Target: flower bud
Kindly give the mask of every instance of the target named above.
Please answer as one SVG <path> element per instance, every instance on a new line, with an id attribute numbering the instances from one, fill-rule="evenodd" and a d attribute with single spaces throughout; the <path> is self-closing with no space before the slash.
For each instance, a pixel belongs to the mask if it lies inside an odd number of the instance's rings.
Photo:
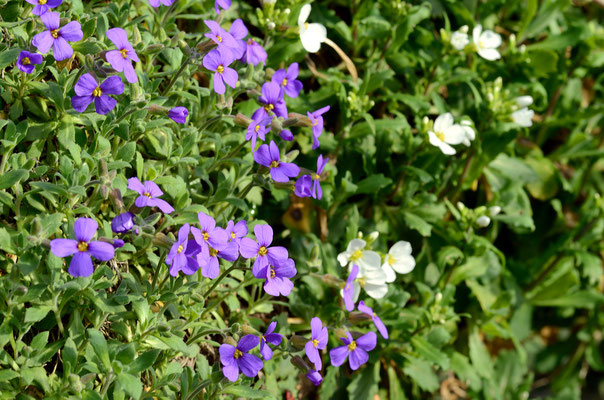
<path id="1" fill-rule="evenodd" d="M 290 342 L 296 349 L 300 350 L 304 349 L 305 345 L 309 340 L 308 338 L 301 336 L 297 335 L 293 335 L 290 340 Z"/>
<path id="2" fill-rule="evenodd" d="M 240 113 L 239 113 L 235 116 L 234 120 L 235 124 L 244 127 L 248 127 L 252 120 L 246 116 Z"/>
<path id="3" fill-rule="evenodd" d="M 157 233 L 154 237 L 152 242 L 158 246 L 163 247 L 169 249 L 171 248 L 174 242 L 168 237 L 165 234 L 161 233 Z"/>
<path id="4" fill-rule="evenodd" d="M 165 46 L 163 44 L 157 43 L 156 44 L 152 44 L 148 46 L 147 45 L 145 52 L 148 53 L 146 54 L 159 52 L 164 49 Z"/>
<path id="5" fill-rule="evenodd" d="M 234 338 L 229 336 L 224 341 L 224 343 L 229 344 L 235 347 L 236 347 L 238 343 L 236 342 Z"/>
<path id="6" fill-rule="evenodd" d="M 248 325 L 244 325 L 241 327 L 241 331 L 243 335 L 251 334 L 253 335 L 257 335 L 260 333 L 252 327 Z"/>
<path id="7" fill-rule="evenodd" d="M 127 232 L 133 228 L 134 224 L 134 219 L 135 215 L 130 212 L 125 212 L 113 218 L 111 225 L 113 232 L 118 233 L 123 233 Z"/>
<path id="8" fill-rule="evenodd" d="M 158 332 L 163 333 L 168 332 L 170 331 L 170 327 L 167 323 L 163 322 L 162 322 L 158 324 L 157 328 Z"/>
<path id="9" fill-rule="evenodd" d="M 491 221 L 489 217 L 483 215 L 476 220 L 477 225 L 484 228 L 485 227 L 486 227 L 490 224 L 490 220 Z"/>
<path id="10" fill-rule="evenodd" d="M 176 122 L 181 124 L 185 124 L 189 112 L 188 112 L 187 108 L 186 108 L 182 106 L 171 108 L 168 113 L 169 118 Z"/>
<path id="11" fill-rule="evenodd" d="M 361 312 L 351 312 L 349 315 L 349 319 L 352 324 L 359 324 L 365 322 L 371 318 L 369 315 Z"/>
<path id="12" fill-rule="evenodd" d="M 28 288 L 25 286 L 20 286 L 16 288 L 14 292 L 15 295 L 20 296 L 24 295 L 28 292 Z"/>
<path id="13" fill-rule="evenodd" d="M 344 281 L 334 276 L 329 274 L 324 274 L 321 278 L 324 283 L 330 286 L 334 287 L 339 288 L 343 285 Z"/>
<path id="14" fill-rule="evenodd" d="M 441 292 L 438 292 L 435 296 L 435 301 L 436 303 L 440 303 L 442 301 L 442 297 L 443 297 Z"/>
<path id="15" fill-rule="evenodd" d="M 489 214 L 492 218 L 493 217 L 497 215 L 501 212 L 501 207 L 497 206 L 493 206 L 489 208 Z"/>
<path id="16" fill-rule="evenodd" d="M 307 371 L 309 368 L 305 361 L 304 362 L 303 358 L 298 355 L 295 356 L 290 359 L 292 360 L 290 360 L 293 365 L 303 370 L 303 371 Z"/>
<path id="17" fill-rule="evenodd" d="M 271 21 L 267 23 L 267 27 L 269 30 L 273 30 L 275 27 L 276 26 L 274 22 Z"/>
<path id="18" fill-rule="evenodd" d="M 238 323 L 233 323 L 231 326 L 230 330 L 233 335 L 237 335 L 240 334 L 241 329 L 241 325 Z"/>

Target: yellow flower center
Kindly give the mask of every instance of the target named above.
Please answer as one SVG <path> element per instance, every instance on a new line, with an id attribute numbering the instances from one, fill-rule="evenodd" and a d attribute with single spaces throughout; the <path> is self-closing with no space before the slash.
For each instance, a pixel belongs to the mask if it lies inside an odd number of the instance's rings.
<path id="1" fill-rule="evenodd" d="M 180 254 L 183 250 L 183 246 L 181 245 L 180 244 L 177 250 L 177 254 Z"/>
<path id="2" fill-rule="evenodd" d="M 38 0 L 38 4 L 41 5 L 45 5 L 47 2 L 47 0 Z"/>
<path id="3" fill-rule="evenodd" d="M 374 313 L 373 312 L 372 317 L 376 317 L 377 315 L 378 314 Z"/>
<path id="4" fill-rule="evenodd" d="M 360 249 L 358 249 L 354 251 L 350 258 L 351 261 L 356 261 L 362 257 L 363 255 L 363 251 Z"/>
<path id="5" fill-rule="evenodd" d="M 31 62 L 29 58 L 28 57 L 24 57 L 21 61 L 21 62 L 23 65 L 27 65 L 31 64 Z"/>
<path id="6" fill-rule="evenodd" d="M 202 234 L 203 239 L 204 241 L 208 241 L 209 239 L 209 233 L 208 233 L 204 231 Z"/>
<path id="7" fill-rule="evenodd" d="M 224 71 L 224 68 L 222 64 L 218 66 L 216 70 L 216 72 L 220 73 L 221 75 Z"/>
<path id="8" fill-rule="evenodd" d="M 275 168 L 279 166 L 279 162 L 277 161 L 272 161 L 270 165 L 270 168 Z"/>
<path id="9" fill-rule="evenodd" d="M 387 260 L 388 264 L 391 266 L 395 263 L 396 259 L 391 255 L 389 253 Z"/>
<path id="10" fill-rule="evenodd" d="M 318 120 L 316 117 L 314 120 L 313 126 L 317 126 L 318 124 Z"/>
<path id="11" fill-rule="evenodd" d="M 125 60 L 127 57 L 128 51 L 127 49 L 123 49 L 119 50 L 120 53 Z"/>
<path id="12" fill-rule="evenodd" d="M 319 175 L 315 173 L 314 175 L 313 173 L 313 179 L 318 180 L 320 180 L 320 176 Z"/>
<path id="13" fill-rule="evenodd" d="M 92 95 L 95 97 L 100 97 L 102 94 L 102 89 L 101 91 L 100 87 L 97 87 L 93 90 Z M 151 196 L 147 193 L 143 194 L 149 197 Z"/>
<path id="14" fill-rule="evenodd" d="M 318 347 L 319 343 L 317 339 L 313 339 L 312 342 L 313 346 L 316 348 Z"/>
<path id="15" fill-rule="evenodd" d="M 209 253 L 211 257 L 216 257 L 216 256 L 218 253 L 218 251 L 210 247 L 209 249 Z"/>
<path id="16" fill-rule="evenodd" d="M 352 351 L 356 349 L 357 345 L 355 341 L 352 341 L 348 346 L 349 351 Z"/>
<path id="17" fill-rule="evenodd" d="M 254 130 L 256 132 L 258 132 L 260 128 L 259 124 L 258 126 L 257 124 Z"/>
<path id="18" fill-rule="evenodd" d="M 78 251 L 82 252 L 87 251 L 88 247 L 88 243 L 83 241 L 80 241 L 77 245 L 77 247 Z"/>
<path id="19" fill-rule="evenodd" d="M 232 239 L 235 239 L 235 234 L 233 231 L 230 235 Z"/>
<path id="20" fill-rule="evenodd" d="M 59 36 L 59 31 L 61 30 L 57 29 L 54 29 L 56 30 L 51 30 L 51 34 L 54 39 L 57 39 Z"/>
<path id="21" fill-rule="evenodd" d="M 272 104 L 268 104 L 264 105 L 264 107 L 265 111 L 269 112 L 273 110 L 274 109 L 274 105 Z"/>
<path id="22" fill-rule="evenodd" d="M 222 43 L 223 40 L 221 36 L 220 35 L 216 35 L 217 41 L 220 43 Z"/>
<path id="23" fill-rule="evenodd" d="M 439 131 L 440 132 L 435 132 L 436 137 L 442 142 L 446 141 L 445 140 L 445 136 L 444 133 Z"/>
<path id="24" fill-rule="evenodd" d="M 270 271 L 270 277 L 271 279 L 275 278 L 276 274 L 273 268 L 271 268 Z"/>
<path id="25" fill-rule="evenodd" d="M 261 246 L 258 251 L 258 254 L 261 256 L 265 256 L 267 253 L 267 248 L 265 246 Z"/>
<path id="26" fill-rule="evenodd" d="M 243 354 L 239 349 L 235 349 L 234 356 L 233 354 L 234 359 L 239 359 Z"/>
<path id="27" fill-rule="evenodd" d="M 304 29 L 307 30 L 309 26 L 309 24 L 310 23 L 306 22 L 304 24 Z"/>
<path id="28" fill-rule="evenodd" d="M 284 78 L 282 82 L 282 86 L 286 87 L 284 86 L 286 86 L 288 82 L 287 78 Z"/>
<path id="29" fill-rule="evenodd" d="M 151 198 L 151 194 L 148 192 L 144 192 L 143 195 L 149 198 Z M 100 89 L 99 90 L 100 92 Z M 94 93 L 93 94 L 94 96 Z M 100 96 L 100 93 L 99 94 Z"/>
<path id="30" fill-rule="evenodd" d="M 348 284 L 346 284 L 344 288 L 344 290 L 350 290 L 350 285 Z"/>

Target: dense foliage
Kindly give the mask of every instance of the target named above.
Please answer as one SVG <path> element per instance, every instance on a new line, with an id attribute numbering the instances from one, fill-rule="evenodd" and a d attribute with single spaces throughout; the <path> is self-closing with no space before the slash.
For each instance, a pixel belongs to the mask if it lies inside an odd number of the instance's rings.
<path id="1" fill-rule="evenodd" d="M 604 162 L 604 6 L 601 1 L 541 0 L 315 1 L 311 8 L 300 1 L 92 0 L 0 0 L 0 398 L 139 399 L 256 398 L 451 399 L 603 398 L 604 256 Z"/>

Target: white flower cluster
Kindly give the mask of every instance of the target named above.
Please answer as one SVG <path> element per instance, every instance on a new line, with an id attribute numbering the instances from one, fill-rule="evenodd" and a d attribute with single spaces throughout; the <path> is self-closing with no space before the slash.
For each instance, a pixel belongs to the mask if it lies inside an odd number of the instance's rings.
<path id="1" fill-rule="evenodd" d="M 470 121 L 464 120 L 459 124 L 454 124 L 454 119 L 451 113 L 446 113 L 437 117 L 432 128 L 428 131 L 429 141 L 431 144 L 437 147 L 446 155 L 452 155 L 456 153 L 456 150 L 450 145 L 456 145 L 462 143 L 467 146 L 470 146 L 471 141 L 475 139 L 475 132 Z"/>
<path id="2" fill-rule="evenodd" d="M 481 57 L 491 61 L 492 61 L 502 58 L 497 48 L 503 43 L 500 35 L 491 30 L 487 30 L 483 31 L 482 27 L 479 23 L 472 31 L 472 41 L 475 46 L 477 52 Z M 470 45 L 470 39 L 468 33 L 468 27 L 464 25 L 458 30 L 453 33 L 451 37 L 451 45 L 458 50 L 464 50 L 469 43 Z"/>
<path id="3" fill-rule="evenodd" d="M 523 127 L 528 127 L 532 126 L 532 119 L 534 115 L 534 111 L 528 108 L 533 102 L 533 97 L 526 95 L 528 96 L 521 96 L 516 98 L 516 105 L 517 109 L 511 115 L 513 121 Z"/>

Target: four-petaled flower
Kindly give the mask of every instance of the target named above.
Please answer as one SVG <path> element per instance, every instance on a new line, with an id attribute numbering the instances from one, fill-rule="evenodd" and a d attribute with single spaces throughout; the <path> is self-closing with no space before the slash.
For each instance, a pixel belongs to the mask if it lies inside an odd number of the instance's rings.
<path id="1" fill-rule="evenodd" d="M 295 163 L 280 162 L 280 156 L 279 149 L 273 140 L 268 144 L 264 144 L 260 146 L 253 156 L 254 160 L 259 164 L 270 168 L 270 174 L 272 179 L 276 182 L 284 183 L 289 182 L 289 178 L 294 178 L 298 176 L 300 169 Z"/>
<path id="2" fill-rule="evenodd" d="M 374 324 L 384 339 L 388 339 L 389 335 L 388 336 L 388 331 L 386 327 L 382 321 L 373 310 L 369 307 L 365 305 L 364 301 L 360 301 L 358 305 L 358 310 L 365 314 L 370 316 Z"/>
<path id="3" fill-rule="evenodd" d="M 224 9 L 225 11 L 229 9 L 232 3 L 232 0 L 215 0 L 215 10 L 217 14 L 220 14 L 220 8 Z"/>
<path id="4" fill-rule="evenodd" d="M 43 58 L 40 54 L 32 53 L 25 51 L 21 51 L 18 57 L 17 63 L 16 64 L 18 69 L 23 72 L 30 74 L 34 69 L 36 64 L 41 64 Z"/>
<path id="5" fill-rule="evenodd" d="M 58 6 L 62 3 L 62 0 L 27 0 L 25 1 L 35 6 L 32 10 L 32 14 L 40 16 L 46 13 L 49 9 L 54 8 Z"/>
<path id="6" fill-rule="evenodd" d="M 319 136 L 322 134 L 324 123 L 322 115 L 330 109 L 330 105 L 319 109 L 311 113 L 307 111 L 307 115 L 310 120 L 312 125 L 312 129 L 313 141 L 312 149 L 318 148 L 320 144 L 318 140 Z"/>
<path id="7" fill-rule="evenodd" d="M 127 34 L 125 30 L 121 28 L 111 28 L 106 33 L 107 38 L 117 47 L 117 50 L 111 50 L 106 53 L 106 59 L 115 70 L 119 72 L 123 71 L 127 81 L 130 83 L 134 83 L 138 81 L 138 78 L 131 61 L 138 62 L 140 61 L 132 45 L 129 43 Z"/>
<path id="8" fill-rule="evenodd" d="M 186 119 L 188 115 L 188 111 L 186 107 L 180 106 L 173 108 L 169 110 L 168 114 L 169 118 L 170 118 L 174 121 L 181 124 L 185 124 L 186 123 Z"/>
<path id="9" fill-rule="evenodd" d="M 311 4 L 305 4 L 302 8 L 299 15 L 298 22 L 301 42 L 305 50 L 313 53 L 319 51 L 321 44 L 327 40 L 327 32 L 325 26 L 319 23 L 306 23 L 311 11 Z"/>
<path id="10" fill-rule="evenodd" d="M 346 310 L 350 312 L 354 309 L 355 303 L 355 298 L 358 298 L 359 292 L 360 289 L 358 285 L 354 285 L 355 279 L 357 278 L 359 270 L 358 265 L 354 264 L 342 290 L 342 293 L 345 305 Z M 356 296 L 355 293 L 355 288 L 356 290 Z"/>
<path id="11" fill-rule="evenodd" d="M 320 183 L 320 176 L 322 173 L 325 166 L 329 160 L 328 158 L 324 158 L 321 154 L 317 160 L 317 169 L 316 173 L 312 175 L 304 175 L 296 181 L 294 190 L 295 194 L 299 197 L 312 197 L 318 200 L 322 199 L 322 189 Z"/>
<path id="12" fill-rule="evenodd" d="M 455 49 L 459 50 L 463 50 L 468 45 L 470 41 L 467 33 L 468 31 L 468 26 L 464 25 L 458 30 L 453 33 L 450 40 L 451 44 Z"/>
<path id="13" fill-rule="evenodd" d="M 429 141 L 432 145 L 438 147 L 445 155 L 452 155 L 456 153 L 456 151 L 451 145 L 461 144 L 466 138 L 465 130 L 459 124 L 454 124 L 454 120 L 451 113 L 444 113 L 446 114 L 439 115 L 434 122 L 433 130 L 428 131 Z"/>
<path id="14" fill-rule="evenodd" d="M 480 24 L 475 27 L 474 28 L 472 33 L 473 41 L 477 49 L 478 54 L 483 58 L 492 61 L 499 59 L 501 56 L 497 48 L 502 44 L 502 40 L 500 35 L 490 30 L 483 31 Z"/>
<path id="15" fill-rule="evenodd" d="M 224 52 L 230 52 L 233 60 L 238 58 L 242 56 L 242 52 L 240 55 L 240 49 L 238 44 L 235 38 L 228 32 L 222 28 L 220 26 L 216 21 L 208 20 L 203 21 L 210 30 L 210 32 L 205 34 L 205 36 L 213 41 L 218 45 L 218 49 L 227 50 Z M 236 56 L 239 54 L 239 57 Z"/>
<path id="16" fill-rule="evenodd" d="M 270 116 L 258 121 L 253 119 L 248 126 L 246 133 L 245 140 L 251 140 L 251 150 L 254 151 L 256 144 L 257 139 L 259 136 L 261 140 L 265 141 L 265 134 L 270 131 L 270 124 L 274 116 Z"/>
<path id="17" fill-rule="evenodd" d="M 269 224 L 259 224 L 254 227 L 254 232 L 257 239 L 257 242 L 250 238 L 245 237 L 240 240 L 240 250 L 241 256 L 248 259 L 256 257 L 252 270 L 254 276 L 260 276 L 260 272 L 265 266 L 277 264 L 281 260 L 287 260 L 288 256 L 288 252 L 286 248 L 279 246 L 270 246 L 273 240 L 273 230 Z"/>
<path id="18" fill-rule="evenodd" d="M 349 358 L 349 365 L 352 370 L 357 370 L 360 366 L 368 361 L 369 357 L 368 352 L 375 348 L 377 340 L 377 335 L 373 332 L 369 332 L 355 340 L 349 332 L 347 332 L 347 338 L 341 338 L 345 345 L 332 349 L 329 353 L 332 366 L 337 367 L 341 365 Z"/>
<path id="19" fill-rule="evenodd" d="M 172 245 L 171 249 L 166 258 L 166 264 L 170 266 L 169 271 L 170 275 L 175 277 L 183 268 L 187 266 L 187 261 L 186 252 L 189 240 L 188 239 L 190 228 L 189 223 L 182 225 L 178 232 L 178 237 L 176 242 Z"/>
<path id="20" fill-rule="evenodd" d="M 98 225 L 95 220 L 88 218 L 78 218 L 74 224 L 74 232 L 76 240 L 63 238 L 51 240 L 50 244 L 51 252 L 56 256 L 62 258 L 73 255 L 68 271 L 71 276 L 78 277 L 89 277 L 93 272 L 93 265 L 91 256 L 101 261 L 108 261 L 114 257 L 115 250 L 112 244 L 101 241 L 91 241 L 98 229 Z"/>
<path id="21" fill-rule="evenodd" d="M 269 343 L 277 347 L 281 343 L 282 339 L 282 335 L 278 333 L 274 333 L 277 323 L 276 321 L 272 321 L 268 327 L 266 332 L 260 338 L 260 352 L 262 356 L 265 360 L 270 360 L 273 355 L 273 350 L 268 346 L 268 342 Z"/>
<path id="22" fill-rule="evenodd" d="M 248 228 L 245 220 L 238 221 L 235 225 L 234 221 L 230 220 L 227 224 L 226 229 L 227 237 L 229 242 L 233 242 L 237 244 L 237 248 L 239 248 L 240 240 L 248 234 Z"/>
<path id="23" fill-rule="evenodd" d="M 374 251 L 365 249 L 367 243 L 361 239 L 354 239 L 349 242 L 346 250 L 338 255 L 337 259 L 342 267 L 344 267 L 350 263 L 357 263 L 361 268 L 368 267 L 379 267 L 381 263 L 381 257 Z"/>
<path id="24" fill-rule="evenodd" d="M 225 83 L 229 85 L 230 87 L 235 88 L 238 80 L 238 75 L 237 71 L 229 67 L 229 66 L 234 60 L 232 52 L 226 48 L 219 48 L 211 50 L 203 59 L 203 66 L 207 69 L 215 72 L 213 76 L 214 90 L 217 94 L 224 94 L 226 89 Z"/>
<path id="25" fill-rule="evenodd" d="M 297 79 L 299 71 L 298 63 L 293 62 L 288 68 L 287 71 L 284 69 L 280 69 L 276 71 L 272 77 L 271 81 L 280 85 L 281 85 L 284 90 L 286 95 L 293 98 L 298 97 L 299 94 L 303 87 L 303 84 Z"/>
<path id="26" fill-rule="evenodd" d="M 217 227 L 215 219 L 202 212 L 198 212 L 198 218 L 201 229 L 194 227 L 190 229 L 196 241 L 200 245 L 201 250 L 197 257 L 198 262 L 201 267 L 202 276 L 212 279 L 216 278 L 219 274 L 219 263 L 218 259 L 219 253 L 227 248 L 228 242 L 227 233 L 223 228 Z M 237 248 L 236 244 L 234 249 L 236 254 Z M 235 260 L 237 257 L 235 253 Z"/>
<path id="27" fill-rule="evenodd" d="M 247 46 L 245 41 L 243 39 L 247 36 L 249 32 L 242 19 L 236 19 L 232 24 L 229 30 L 229 32 L 234 39 L 237 47 L 231 49 L 235 58 L 238 59 L 242 59 L 246 51 Z"/>
<path id="28" fill-rule="evenodd" d="M 395 272 L 401 274 L 405 274 L 411 272 L 415 266 L 415 258 L 411 255 L 412 251 L 411 243 L 404 241 L 397 241 L 390 249 L 385 258 L 382 268 L 386 275 L 386 282 L 393 282 L 396 278 Z"/>
<path id="29" fill-rule="evenodd" d="M 322 322 L 317 316 L 311 319 L 311 338 L 305 345 L 305 352 L 308 358 L 314 365 L 317 371 L 321 370 L 322 366 L 322 360 L 319 351 L 326 348 L 328 341 L 328 332 L 327 327 L 324 327 Z"/>
<path id="30" fill-rule="evenodd" d="M 222 344 L 219 349 L 220 359 L 223 366 L 223 374 L 229 381 L 234 382 L 238 379 L 239 369 L 246 376 L 252 378 L 256 376 L 263 365 L 262 360 L 257 356 L 249 354 L 249 351 L 258 346 L 260 339 L 256 336 L 249 334 L 242 337 L 236 347 L 229 344 Z"/>
<path id="31" fill-rule="evenodd" d="M 157 207 L 164 213 L 168 214 L 174 211 L 174 208 L 164 200 L 157 198 L 163 195 L 163 192 L 155 182 L 151 181 L 145 181 L 143 185 L 137 177 L 128 178 L 128 188 L 139 193 L 140 196 L 135 200 L 135 205 L 140 208 L 148 206 L 151 207 Z"/>
<path id="32" fill-rule="evenodd" d="M 268 264 L 260 268 L 254 276 L 259 279 L 266 279 L 264 286 L 264 289 L 267 294 L 274 296 L 280 296 L 278 295 L 288 296 L 293 288 L 293 284 L 290 279 L 296 275 L 297 271 L 293 259 L 288 258 L 284 260 L 277 260 L 272 264 Z"/>
<path id="33" fill-rule="evenodd" d="M 40 16 L 42 21 L 47 30 L 39 33 L 33 37 L 32 44 L 37 48 L 40 53 L 44 54 L 48 53 L 51 47 L 53 48 L 53 55 L 56 61 L 61 61 L 70 58 L 73 54 L 73 48 L 67 43 L 81 40 L 83 36 L 80 23 L 76 21 L 71 21 L 60 29 L 60 18 L 59 13 L 49 11 Z"/>
<path id="34" fill-rule="evenodd" d="M 306 376 L 315 386 L 319 386 L 322 382 L 323 378 L 320 373 L 314 370 L 310 369 L 306 375 Z"/>
<path id="35" fill-rule="evenodd" d="M 117 104 L 116 100 L 108 96 L 110 94 L 118 95 L 123 93 L 124 89 L 124 84 L 119 76 L 112 76 L 107 78 L 104 82 L 99 85 L 95 79 L 89 72 L 80 77 L 74 88 L 76 95 L 71 98 L 72 105 L 75 110 L 79 112 L 84 112 L 90 103 L 94 101 L 95 109 L 97 113 L 103 115 L 109 113 Z"/>
<path id="36" fill-rule="evenodd" d="M 253 112 L 252 119 L 259 121 L 273 114 L 279 117 L 287 118 L 288 114 L 286 104 L 283 98 L 284 91 L 280 85 L 274 82 L 265 82 L 263 85 L 261 90 L 262 94 L 257 100 L 264 105 Z"/>
<path id="37" fill-rule="evenodd" d="M 267 54 L 264 48 L 251 38 L 247 40 L 246 51 L 244 58 L 247 63 L 255 66 L 261 62 L 266 61 L 267 57 Z"/>
<path id="38" fill-rule="evenodd" d="M 114 233 L 124 233 L 129 231 L 133 228 L 134 224 L 134 219 L 135 215 L 130 212 L 124 212 L 114 217 L 111 223 L 111 227 Z"/>

